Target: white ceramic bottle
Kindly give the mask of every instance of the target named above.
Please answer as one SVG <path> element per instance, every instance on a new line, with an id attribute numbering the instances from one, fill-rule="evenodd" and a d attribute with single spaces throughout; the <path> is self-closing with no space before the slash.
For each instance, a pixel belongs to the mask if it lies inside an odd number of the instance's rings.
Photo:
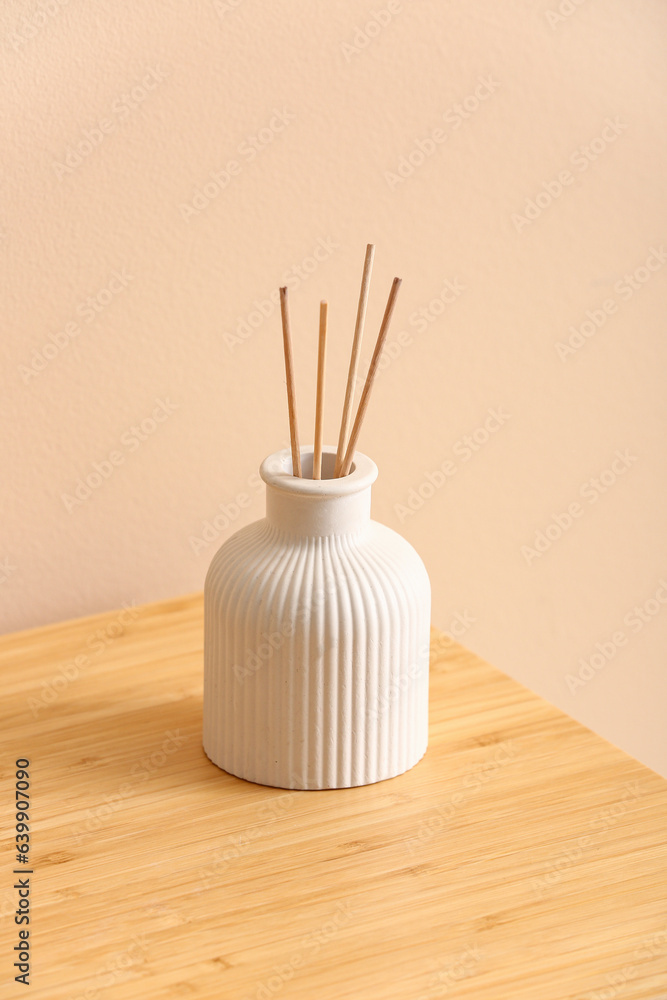
<path id="1" fill-rule="evenodd" d="M 420 556 L 400 534 L 370 518 L 371 487 L 378 474 L 376 463 L 357 451 L 350 475 L 332 479 L 336 448 L 323 449 L 322 480 L 312 480 L 312 447 L 301 449 L 303 479 L 294 477 L 289 449 L 267 457 L 259 471 L 266 485 L 266 517 L 235 532 L 213 557 L 205 583 L 204 696 L 203 744 L 208 757 L 226 772 L 257 783 L 291 789 L 325 789 L 369 784 L 401 774 L 415 765 L 426 752 L 428 736 L 428 685 L 431 594 L 428 575 Z"/>

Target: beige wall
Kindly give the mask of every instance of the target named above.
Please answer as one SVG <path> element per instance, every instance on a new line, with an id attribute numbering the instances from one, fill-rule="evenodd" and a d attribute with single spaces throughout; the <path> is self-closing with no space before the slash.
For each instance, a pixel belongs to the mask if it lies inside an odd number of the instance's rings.
<path id="1" fill-rule="evenodd" d="M 290 283 L 302 441 L 312 439 L 318 301 L 331 302 L 325 440 L 335 444 L 365 243 L 378 245 L 362 365 L 368 360 L 392 276 L 404 277 L 385 366 L 378 380 L 360 446 L 381 468 L 374 490 L 374 516 L 405 534 L 423 555 L 433 580 L 433 619 L 501 668 L 663 773 L 667 773 L 664 652 L 667 630 L 667 556 L 664 527 L 666 210 L 665 147 L 667 7 L 659 0 L 600 0 L 352 2 L 104 2 L 17 0 L 2 5 L 4 121 L 0 252 L 5 270 L 1 460 L 5 484 L 0 557 L 1 628 L 7 631 L 200 589 L 213 551 L 237 527 L 263 514 L 256 471 L 264 455 L 288 443 L 279 315 L 269 297 L 284 280 Z M 109 474 L 84 502 L 66 500 L 97 463 Z M 231 523 L 201 540 L 222 505 Z M 538 554 L 535 533 L 549 530 Z"/>

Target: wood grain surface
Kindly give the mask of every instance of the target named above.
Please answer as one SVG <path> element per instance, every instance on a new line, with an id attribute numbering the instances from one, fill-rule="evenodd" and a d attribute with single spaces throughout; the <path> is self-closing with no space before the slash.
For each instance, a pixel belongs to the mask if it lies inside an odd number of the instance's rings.
<path id="1" fill-rule="evenodd" d="M 132 998 L 220 998 L 234 1000 L 429 1000 L 442 996 L 491 1000 L 652 1000 L 667 996 L 667 782 L 437 631 L 433 631 L 429 748 L 422 762 L 404 775 L 370 786 L 341 790 L 292 792 L 248 783 L 217 769 L 201 750 L 203 599 L 196 595 L 0 638 L 2 702 L 3 883 L 0 887 L 2 995 L 62 1000 Z M 18 942 L 13 805 L 17 758 L 30 759 L 31 831 L 30 987 L 14 982 L 13 949 Z"/>

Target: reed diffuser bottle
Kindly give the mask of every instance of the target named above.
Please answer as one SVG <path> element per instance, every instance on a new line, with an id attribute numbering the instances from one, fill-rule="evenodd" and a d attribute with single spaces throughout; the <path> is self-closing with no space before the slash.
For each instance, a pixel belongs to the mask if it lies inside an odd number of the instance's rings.
<path id="1" fill-rule="evenodd" d="M 430 583 L 424 564 L 412 546 L 394 530 L 370 519 L 371 489 L 379 471 L 372 460 L 357 451 L 349 475 L 332 479 L 337 449 L 322 449 L 320 479 L 312 479 L 313 448 L 300 449 L 301 477 L 294 476 L 290 449 L 268 456 L 259 469 L 266 486 L 266 516 L 230 536 L 213 558 L 205 583 L 205 617 L 204 748 L 211 761 L 231 774 L 262 784 L 291 789 L 327 789 L 369 784 L 401 774 L 420 761 L 427 748 L 430 605 Z"/>
<path id="2" fill-rule="evenodd" d="M 266 516 L 230 537 L 213 558 L 205 583 L 204 749 L 213 762 L 230 773 L 257 783 L 292 789 L 328 789 L 369 784 L 401 774 L 419 761 L 427 748 L 430 609 L 430 582 L 423 562 L 409 543 L 390 528 L 371 520 L 371 488 L 378 474 L 376 464 L 355 450 L 401 282 L 394 278 L 351 431 L 351 409 L 375 247 L 367 245 L 337 449 L 321 446 L 328 303 L 320 302 L 314 448 L 299 448 L 291 337 L 286 286 L 280 289 L 281 310 L 291 448 L 267 457 L 259 471 L 266 485 Z"/>

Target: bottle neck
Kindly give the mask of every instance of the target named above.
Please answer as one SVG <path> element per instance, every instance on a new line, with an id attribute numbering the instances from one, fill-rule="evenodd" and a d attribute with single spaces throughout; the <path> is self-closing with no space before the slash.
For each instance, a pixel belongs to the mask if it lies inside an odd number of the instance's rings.
<path id="1" fill-rule="evenodd" d="M 371 505 L 371 486 L 357 492 L 332 496 L 288 492 L 267 483 L 266 494 L 266 519 L 281 530 L 299 536 L 321 536 L 353 534 L 360 530 L 370 521 Z"/>
<path id="2" fill-rule="evenodd" d="M 267 457 L 260 467 L 260 475 L 266 485 L 266 520 L 278 529 L 297 537 L 318 537 L 355 534 L 370 522 L 371 500 L 371 488 L 377 477 L 378 471 L 374 461 L 356 451 L 349 475 L 334 478 L 336 447 L 327 445 L 322 447 L 321 479 L 313 480 L 313 449 L 309 446 L 301 447 L 302 476 L 296 477 L 292 474 L 292 460 L 291 449 L 285 449 Z"/>

